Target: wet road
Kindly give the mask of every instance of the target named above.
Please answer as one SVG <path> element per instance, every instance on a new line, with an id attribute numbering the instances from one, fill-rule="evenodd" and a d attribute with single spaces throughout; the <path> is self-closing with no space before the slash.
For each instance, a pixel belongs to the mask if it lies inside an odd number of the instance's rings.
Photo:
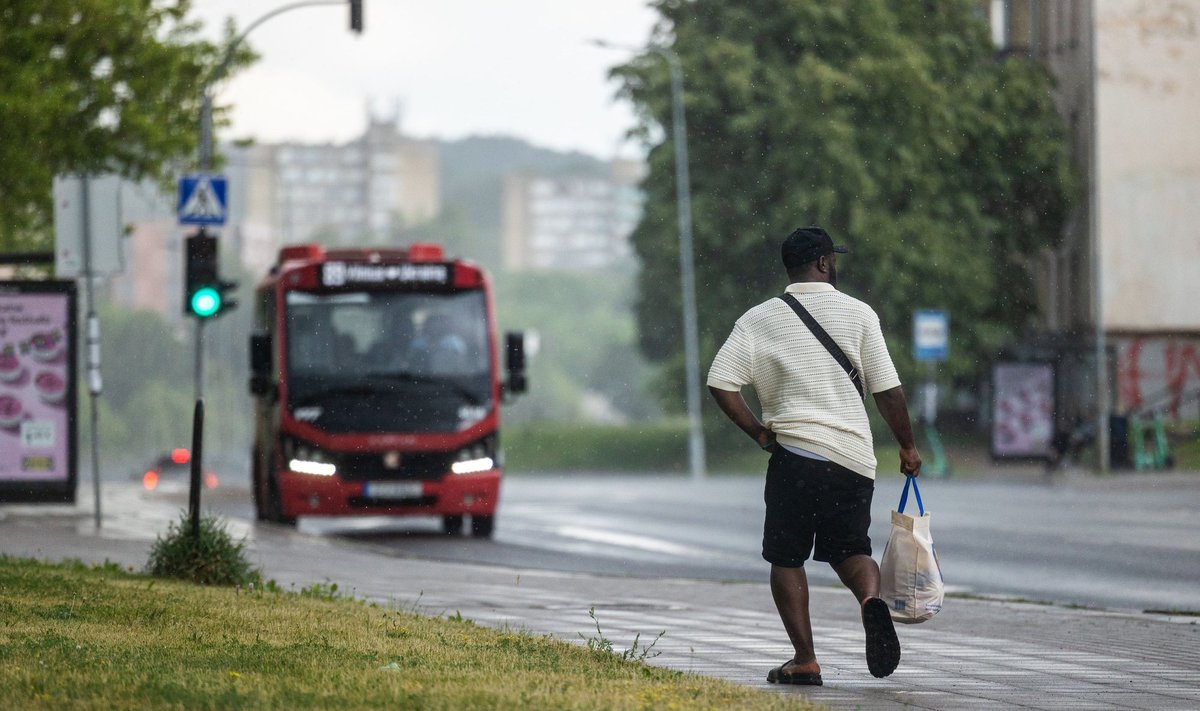
<path id="1" fill-rule="evenodd" d="M 1200 475 L 1129 475 L 1104 479 L 1084 477 L 1055 480 L 923 480 L 922 491 L 949 591 L 1118 609 L 1200 611 Z M 515 567 L 619 575 L 750 581 L 765 581 L 768 568 L 759 556 L 762 514 L 760 477 L 714 477 L 699 483 L 675 476 L 568 475 L 511 476 L 505 480 L 494 541 L 440 535 L 438 519 L 301 519 L 300 530 L 348 539 L 392 555 L 497 564 Z M 900 495 L 901 479 L 882 479 L 877 483 L 872 537 L 878 557 L 888 533 L 888 513 Z M 810 579 L 821 584 L 837 582 L 827 565 L 809 563 Z M 249 505 L 232 501 L 218 507 L 227 516 L 250 518 Z"/>

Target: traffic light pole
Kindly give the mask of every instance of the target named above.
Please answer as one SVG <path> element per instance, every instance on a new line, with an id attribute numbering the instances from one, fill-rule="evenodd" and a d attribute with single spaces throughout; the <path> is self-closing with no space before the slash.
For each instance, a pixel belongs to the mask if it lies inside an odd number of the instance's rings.
<path id="1" fill-rule="evenodd" d="M 204 333 L 206 318 L 195 318 L 196 323 L 194 340 L 195 344 L 194 361 L 194 400 L 198 401 L 203 399 L 204 393 L 204 362 L 203 355 Z"/>
<path id="2" fill-rule="evenodd" d="M 203 345 L 204 323 L 204 319 L 197 319 L 195 334 L 195 349 L 194 386 L 195 400 L 202 400 L 204 395 L 203 390 L 204 377 L 203 379 Z"/>

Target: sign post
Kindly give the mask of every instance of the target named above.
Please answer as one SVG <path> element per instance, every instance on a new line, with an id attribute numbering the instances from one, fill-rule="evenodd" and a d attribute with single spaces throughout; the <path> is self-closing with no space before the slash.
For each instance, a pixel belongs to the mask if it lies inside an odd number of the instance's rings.
<path id="1" fill-rule="evenodd" d="M 934 457 L 926 469 L 930 475 L 938 477 L 947 476 L 949 471 L 944 450 L 936 428 L 938 395 L 936 366 L 949 358 L 949 314 L 944 310 L 916 310 L 913 319 L 913 336 L 914 356 L 916 360 L 927 364 L 926 380 L 922 388 L 921 419 Z"/>
<path id="2" fill-rule="evenodd" d="M 207 234 L 207 228 L 224 226 L 227 216 L 227 184 L 224 176 L 205 173 L 184 175 L 180 180 L 177 207 L 178 222 L 182 225 L 196 225 L 200 228 L 197 234 L 188 238 L 185 268 L 189 282 L 185 287 L 185 297 L 191 298 L 192 279 L 196 261 L 203 261 L 211 283 L 217 281 L 216 238 Z M 194 396 L 196 403 L 193 423 L 192 466 L 189 487 L 189 500 L 190 524 L 193 537 L 199 536 L 199 485 L 202 448 L 203 406 L 203 340 L 206 317 L 216 312 L 205 307 L 198 308 L 194 302 L 189 309 L 196 317 L 194 364 Z M 204 245 L 204 255 L 196 255 L 195 245 Z"/>

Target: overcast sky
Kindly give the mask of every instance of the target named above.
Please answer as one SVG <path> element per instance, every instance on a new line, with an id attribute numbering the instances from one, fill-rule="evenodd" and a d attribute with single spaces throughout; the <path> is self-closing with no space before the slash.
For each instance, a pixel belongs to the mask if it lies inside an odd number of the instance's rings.
<path id="1" fill-rule="evenodd" d="M 349 31 L 347 6 L 303 7 L 273 17 L 251 32 L 247 40 L 262 57 L 255 66 L 222 85 L 218 101 L 233 103 L 232 128 L 220 135 L 222 139 L 252 137 L 265 142 L 288 140 L 342 142 L 362 133 L 369 101 L 377 114 L 388 115 L 399 106 L 402 128 L 408 135 L 452 139 L 474 134 L 509 134 L 549 148 L 581 150 L 600 157 L 641 155 L 641 146 L 622 137 L 634 122 L 629 104 L 613 100 L 617 84 L 607 79 L 607 69 L 630 56 L 627 52 L 597 48 L 587 42 L 594 38 L 643 47 L 658 16 L 642 0 L 365 0 L 365 32 L 360 36 Z M 240 29 L 291 0 L 194 0 L 193 12 L 214 34 L 226 17 L 234 17 Z"/>

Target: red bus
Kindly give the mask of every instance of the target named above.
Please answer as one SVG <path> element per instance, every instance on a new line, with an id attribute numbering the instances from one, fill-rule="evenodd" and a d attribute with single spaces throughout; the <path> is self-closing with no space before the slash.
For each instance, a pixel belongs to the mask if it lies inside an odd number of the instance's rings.
<path id="1" fill-rule="evenodd" d="M 526 389 L 522 333 L 506 335 L 505 373 L 502 377 L 490 280 L 480 267 L 468 261 L 446 258 L 440 245 L 418 243 L 403 249 L 328 249 L 313 243 L 282 248 L 277 262 L 257 288 L 255 333 L 251 337 L 251 392 L 255 398 L 256 433 L 253 449 L 252 483 L 257 519 L 294 525 L 299 515 L 436 515 L 448 533 L 461 533 L 467 516 L 473 536 L 492 536 L 502 473 L 499 445 L 500 403 Z"/>

